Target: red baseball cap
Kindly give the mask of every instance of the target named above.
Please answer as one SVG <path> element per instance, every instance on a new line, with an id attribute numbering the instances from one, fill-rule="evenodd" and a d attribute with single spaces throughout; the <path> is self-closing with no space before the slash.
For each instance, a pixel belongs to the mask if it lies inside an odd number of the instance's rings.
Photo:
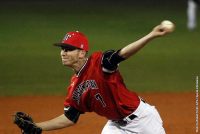
<path id="1" fill-rule="evenodd" d="M 86 36 L 82 33 L 78 31 L 74 31 L 70 32 L 66 33 L 66 34 L 61 43 L 56 43 L 53 45 L 63 47 L 67 49 L 67 48 L 72 49 L 78 49 L 76 48 L 81 49 L 87 51 L 89 50 L 88 40 Z"/>

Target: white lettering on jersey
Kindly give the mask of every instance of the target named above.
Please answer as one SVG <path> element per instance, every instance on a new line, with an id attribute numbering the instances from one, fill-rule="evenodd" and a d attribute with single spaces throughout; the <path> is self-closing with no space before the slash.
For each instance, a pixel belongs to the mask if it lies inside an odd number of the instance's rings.
<path id="1" fill-rule="evenodd" d="M 74 91 L 72 96 L 73 100 L 75 100 L 77 103 L 78 105 L 80 103 L 80 99 L 82 95 L 85 91 L 90 90 L 98 89 L 98 88 L 97 84 L 95 80 L 87 80 L 85 81 L 84 81 L 80 84 L 78 85 Z"/>

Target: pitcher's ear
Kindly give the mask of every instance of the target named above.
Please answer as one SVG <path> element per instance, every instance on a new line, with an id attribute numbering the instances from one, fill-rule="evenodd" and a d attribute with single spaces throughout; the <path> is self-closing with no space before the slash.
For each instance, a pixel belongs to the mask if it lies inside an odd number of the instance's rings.
<path id="1" fill-rule="evenodd" d="M 79 55 L 80 58 L 85 58 L 87 54 L 88 53 L 84 50 L 80 50 Z"/>

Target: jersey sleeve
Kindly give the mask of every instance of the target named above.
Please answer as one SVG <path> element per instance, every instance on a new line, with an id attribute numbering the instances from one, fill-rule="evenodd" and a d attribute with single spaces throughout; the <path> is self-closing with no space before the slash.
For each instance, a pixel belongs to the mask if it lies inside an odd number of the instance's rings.
<path id="1" fill-rule="evenodd" d="M 102 68 L 103 72 L 110 73 L 112 73 L 116 71 L 118 67 L 120 62 L 124 60 L 126 60 L 122 57 L 118 55 L 120 54 L 118 54 L 120 50 L 116 51 L 112 50 L 108 50 L 107 52 L 106 50 L 103 54 L 102 61 Z"/>

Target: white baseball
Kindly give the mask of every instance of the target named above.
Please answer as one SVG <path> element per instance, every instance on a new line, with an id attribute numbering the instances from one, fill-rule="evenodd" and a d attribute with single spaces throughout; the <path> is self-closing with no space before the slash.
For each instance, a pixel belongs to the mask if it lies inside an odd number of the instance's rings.
<path id="1" fill-rule="evenodd" d="M 168 32 L 169 32 L 169 33 L 174 31 L 175 27 L 174 23 L 172 23 L 172 22 L 168 20 L 165 20 L 161 22 L 161 26 Z"/>

